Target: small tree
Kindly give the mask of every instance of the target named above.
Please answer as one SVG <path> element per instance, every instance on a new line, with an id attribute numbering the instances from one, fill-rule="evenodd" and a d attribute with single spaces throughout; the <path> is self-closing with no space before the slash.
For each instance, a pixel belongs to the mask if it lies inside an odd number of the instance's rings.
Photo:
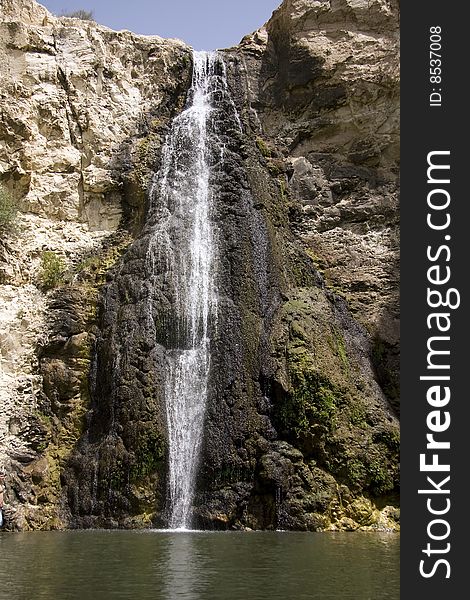
<path id="1" fill-rule="evenodd" d="M 0 184 L 0 230 L 8 229 L 14 221 L 16 217 L 18 210 L 15 202 L 9 192 L 4 188 Z"/>
<path id="2" fill-rule="evenodd" d="M 64 16 L 70 18 L 77 18 L 83 20 L 94 21 L 93 11 L 89 11 L 81 9 L 75 11 L 62 13 L 61 16 Z"/>

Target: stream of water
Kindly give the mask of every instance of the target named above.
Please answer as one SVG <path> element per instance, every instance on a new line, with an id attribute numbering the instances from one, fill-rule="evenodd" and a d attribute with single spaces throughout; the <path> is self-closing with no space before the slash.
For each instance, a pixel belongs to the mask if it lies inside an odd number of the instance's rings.
<path id="1" fill-rule="evenodd" d="M 169 527 L 186 529 L 191 526 L 191 509 L 204 421 L 210 360 L 210 321 L 216 318 L 216 297 L 214 280 L 216 249 L 216 242 L 212 224 L 211 157 L 224 151 L 211 124 L 211 115 L 214 105 L 227 88 L 221 60 L 215 52 L 195 52 L 192 82 L 187 107 L 173 121 L 170 133 L 164 147 L 161 171 L 152 192 L 153 210 L 160 211 L 159 223 L 154 233 L 150 259 L 165 264 L 170 275 L 173 292 L 173 343 L 166 351 L 165 400 L 169 447 Z"/>

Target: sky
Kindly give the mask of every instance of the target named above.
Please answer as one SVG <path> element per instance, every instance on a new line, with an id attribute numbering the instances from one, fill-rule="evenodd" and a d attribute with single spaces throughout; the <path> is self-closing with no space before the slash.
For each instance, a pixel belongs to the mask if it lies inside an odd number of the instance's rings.
<path id="1" fill-rule="evenodd" d="M 96 21 L 115 30 L 126 29 L 141 34 L 180 38 L 197 50 L 210 50 L 229 47 L 238 43 L 243 36 L 257 29 L 264 24 L 282 1 L 280 0 L 68 0 L 39 0 L 39 2 L 55 15 L 80 9 L 92 10 Z"/>

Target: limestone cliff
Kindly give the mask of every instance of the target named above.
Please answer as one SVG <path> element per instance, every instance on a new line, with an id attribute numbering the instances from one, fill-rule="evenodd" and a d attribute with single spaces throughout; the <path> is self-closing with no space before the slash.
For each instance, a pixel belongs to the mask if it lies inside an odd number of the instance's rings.
<path id="1" fill-rule="evenodd" d="M 395 527 L 398 483 L 398 201 L 398 2 L 384 0 L 284 1 L 265 27 L 243 39 L 239 46 L 224 52 L 232 92 L 243 126 L 243 135 L 235 135 L 229 118 L 221 119 L 228 130 L 226 168 L 217 175 L 223 273 L 220 278 L 222 314 L 217 338 L 195 513 L 199 524 L 210 527 L 280 527 L 297 529 Z M 8 526 L 19 529 L 73 526 L 139 526 L 165 523 L 166 430 L 162 418 L 157 339 L 143 326 L 146 294 L 145 274 L 147 192 L 170 120 L 183 105 L 191 71 L 191 50 L 181 42 L 112 31 L 93 22 L 54 17 L 32 0 L 2 0 L 0 16 L 0 182 L 20 204 L 20 218 L 0 239 L 1 372 L 0 460 L 8 469 Z"/>

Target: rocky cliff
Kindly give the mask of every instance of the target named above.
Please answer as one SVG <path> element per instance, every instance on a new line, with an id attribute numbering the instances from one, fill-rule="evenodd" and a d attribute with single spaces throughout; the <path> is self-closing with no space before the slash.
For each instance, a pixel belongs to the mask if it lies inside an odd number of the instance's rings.
<path id="1" fill-rule="evenodd" d="M 20 207 L 19 217 L 10 231 L 2 232 L 0 251 L 0 303 L 2 307 L 0 457 L 9 468 L 11 518 L 18 528 L 48 526 L 62 520 L 56 518 L 60 495 L 60 465 L 76 441 L 86 409 L 89 349 L 92 345 L 98 287 L 104 282 L 106 270 L 112 265 L 144 215 L 148 182 L 158 163 L 158 154 L 170 119 L 182 105 L 190 79 L 190 49 L 181 42 L 112 31 L 93 22 L 54 17 L 36 2 L 25 0 L 2 0 L 0 12 L 0 140 L 0 181 Z"/>
<path id="2" fill-rule="evenodd" d="M 271 171 L 281 168 L 280 157 L 287 176 L 292 225 L 304 243 L 308 253 L 324 276 L 327 286 L 344 297 L 356 319 L 364 326 L 374 341 L 374 359 L 378 377 L 394 408 L 398 412 L 399 269 L 398 265 L 399 247 L 398 171 L 399 167 L 399 1 L 387 0 L 368 2 L 348 0 L 309 2 L 290 0 L 284 2 L 264 28 L 243 39 L 238 50 L 242 58 L 240 69 L 246 81 L 247 110 L 258 127 L 259 144 Z"/>
<path id="3" fill-rule="evenodd" d="M 225 168 L 217 173 L 217 221 L 221 238 L 220 321 L 216 338 L 195 512 L 198 524 L 209 527 L 294 528 L 298 529 L 396 527 L 398 483 L 398 216 L 397 193 L 398 133 L 398 2 L 345 0 L 326 2 L 285 0 L 264 28 L 244 38 L 238 47 L 224 51 L 231 91 L 243 128 L 239 135 L 229 110 L 220 118 L 227 135 Z M 154 305 L 158 336 L 145 325 L 149 295 L 145 267 L 148 188 L 159 165 L 160 150 L 171 119 L 183 107 L 191 73 L 191 50 L 181 42 L 112 31 L 93 22 L 55 17 L 31 0 L 2 0 L 0 30 L 1 61 L 0 182 L 21 208 L 15 223 L 0 233 L 1 372 L 0 459 L 8 469 L 7 521 L 13 529 L 90 526 L 141 526 L 165 523 L 166 436 L 157 344 L 164 344 L 164 293 Z"/>

